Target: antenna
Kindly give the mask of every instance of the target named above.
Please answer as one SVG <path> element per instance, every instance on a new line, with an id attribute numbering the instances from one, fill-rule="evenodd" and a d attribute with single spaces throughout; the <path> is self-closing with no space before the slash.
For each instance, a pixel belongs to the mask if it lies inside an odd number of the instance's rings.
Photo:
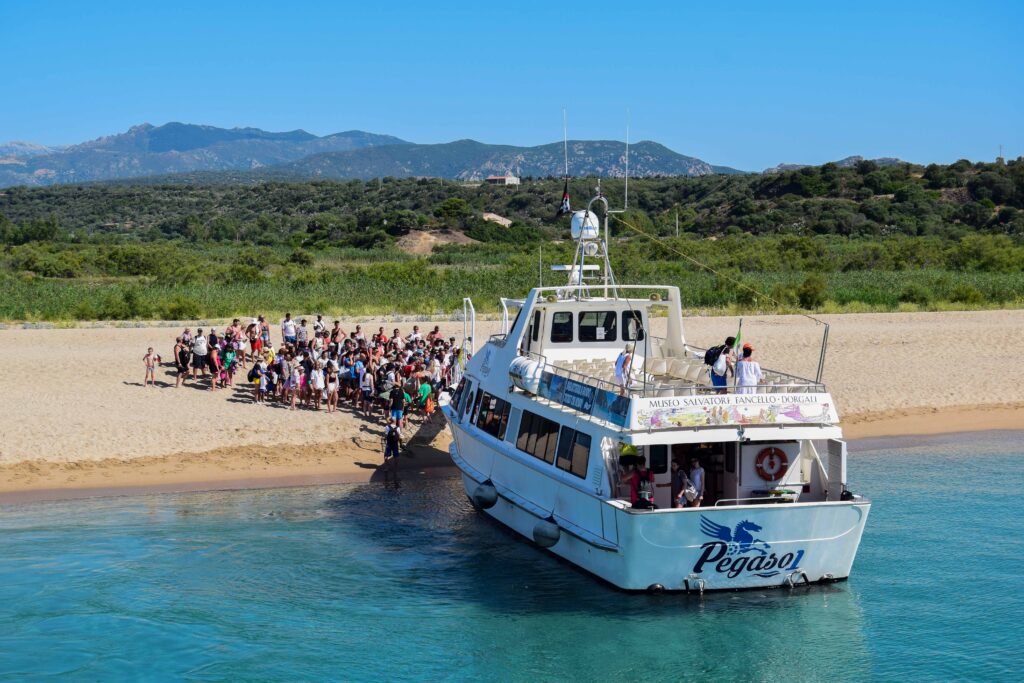
<path id="1" fill-rule="evenodd" d="M 626 114 L 626 127 L 625 150 L 625 191 L 624 210 L 628 210 L 628 190 L 629 168 L 629 139 L 630 117 L 629 109 L 627 107 Z"/>
<path id="2" fill-rule="evenodd" d="M 564 157 L 564 177 L 568 179 L 568 162 L 567 139 L 567 115 L 566 110 L 563 106 L 563 135 Z"/>

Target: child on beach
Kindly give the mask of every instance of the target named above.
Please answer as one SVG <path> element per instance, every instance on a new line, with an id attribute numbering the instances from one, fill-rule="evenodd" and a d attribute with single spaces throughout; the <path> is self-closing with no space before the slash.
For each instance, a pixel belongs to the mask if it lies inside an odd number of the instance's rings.
<path id="1" fill-rule="evenodd" d="M 153 348 L 149 347 L 146 354 L 143 358 L 146 370 L 145 371 L 144 388 L 147 386 L 155 386 L 155 371 L 156 367 L 162 360 L 158 354 L 155 354 Z"/>
<path id="2" fill-rule="evenodd" d="M 255 403 L 259 404 L 264 402 L 266 397 L 266 390 L 269 379 L 269 374 L 265 362 L 259 360 L 250 372 L 250 381 L 254 382 L 255 386 Z"/>

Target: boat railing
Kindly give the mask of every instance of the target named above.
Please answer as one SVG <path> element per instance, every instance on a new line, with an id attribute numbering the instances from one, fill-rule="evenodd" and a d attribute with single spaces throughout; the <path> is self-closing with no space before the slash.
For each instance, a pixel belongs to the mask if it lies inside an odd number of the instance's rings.
<path id="1" fill-rule="evenodd" d="M 551 300 L 584 300 L 600 298 L 605 299 L 609 298 L 617 300 L 638 301 L 648 298 L 648 302 L 665 303 L 672 300 L 675 287 L 664 285 L 638 285 L 589 283 L 585 285 L 571 285 L 540 287 L 535 290 L 540 298 L 555 297 Z M 581 289 L 585 291 L 598 291 L 606 295 L 601 297 L 581 296 Z M 637 293 L 641 296 L 629 296 L 622 291 Z"/>
<path id="2" fill-rule="evenodd" d="M 553 363 L 544 355 L 536 352 L 527 351 L 522 354 L 538 363 L 542 371 L 550 372 L 551 374 L 569 379 L 601 389 L 608 391 L 617 392 L 621 391 L 621 385 Z"/>
<path id="3" fill-rule="evenodd" d="M 508 335 L 505 333 L 495 333 L 488 336 L 488 342 L 493 344 L 499 347 L 504 347 L 506 343 Z"/>
<path id="4" fill-rule="evenodd" d="M 561 364 L 538 352 L 526 351 L 521 354 L 539 363 L 542 370 L 601 389 L 635 398 L 674 397 L 712 395 L 722 393 L 739 393 L 760 394 L 825 393 L 825 385 L 789 374 L 768 369 L 764 371 L 767 382 L 755 386 L 737 387 L 731 384 L 724 389 L 696 380 L 689 380 L 667 375 L 653 375 L 645 371 L 643 366 L 633 368 L 633 378 L 626 393 L 618 382 Z"/>

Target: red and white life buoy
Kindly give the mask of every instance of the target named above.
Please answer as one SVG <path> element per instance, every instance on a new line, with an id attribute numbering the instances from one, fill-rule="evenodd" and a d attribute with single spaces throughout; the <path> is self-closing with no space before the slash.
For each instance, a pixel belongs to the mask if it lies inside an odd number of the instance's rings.
<path id="1" fill-rule="evenodd" d="M 778 448 L 771 447 L 761 450 L 757 455 L 755 461 L 755 467 L 758 474 L 764 481 L 776 481 L 784 477 L 788 469 L 789 462 L 786 453 Z"/>

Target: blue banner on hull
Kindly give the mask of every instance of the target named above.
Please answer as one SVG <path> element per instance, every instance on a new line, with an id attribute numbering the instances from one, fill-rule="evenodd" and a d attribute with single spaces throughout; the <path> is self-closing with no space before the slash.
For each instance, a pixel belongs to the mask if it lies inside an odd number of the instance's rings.
<path id="1" fill-rule="evenodd" d="M 602 389 L 546 371 L 541 376 L 538 388 L 538 395 L 573 409 L 623 427 L 627 425 L 630 399 L 615 392 Z"/>

